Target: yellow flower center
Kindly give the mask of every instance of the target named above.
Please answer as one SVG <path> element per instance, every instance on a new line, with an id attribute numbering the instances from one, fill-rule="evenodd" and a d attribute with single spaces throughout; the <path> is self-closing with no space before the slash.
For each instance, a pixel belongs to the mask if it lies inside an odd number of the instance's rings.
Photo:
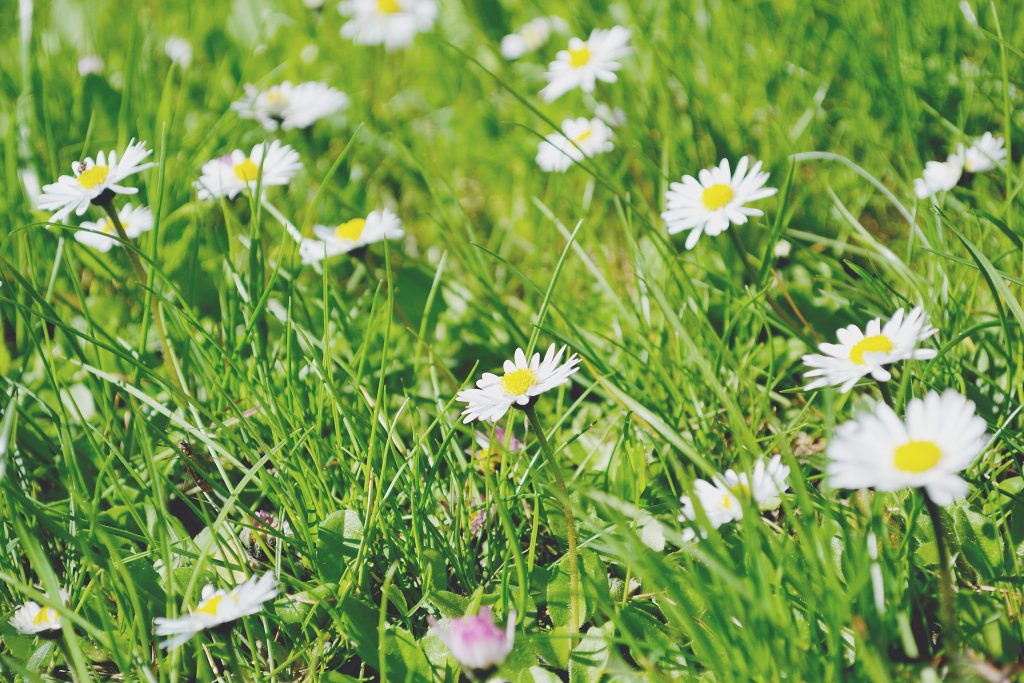
<path id="1" fill-rule="evenodd" d="M 33 620 L 33 625 L 38 626 L 46 624 L 56 624 L 59 616 L 55 611 L 50 609 L 50 608 L 43 605 Z"/>
<path id="2" fill-rule="evenodd" d="M 584 142 L 592 136 L 592 130 L 588 129 L 575 137 L 574 139 L 577 144 L 580 144 Z"/>
<path id="3" fill-rule="evenodd" d="M 247 158 L 244 161 L 234 166 L 234 173 L 238 179 L 246 183 L 256 181 L 259 175 L 259 168 L 251 159 Z"/>
<path id="4" fill-rule="evenodd" d="M 569 60 L 571 68 L 580 68 L 588 64 L 591 57 L 591 53 L 587 44 L 583 44 L 578 48 L 568 50 L 570 59 Z"/>
<path id="5" fill-rule="evenodd" d="M 727 184 L 717 183 L 703 190 L 702 197 L 702 202 L 708 211 L 714 211 L 723 208 L 731 202 L 734 196 L 733 189 Z"/>
<path id="6" fill-rule="evenodd" d="M 399 0 L 378 0 L 378 11 L 383 14 L 395 14 L 403 11 L 398 1 Z"/>
<path id="7" fill-rule="evenodd" d="M 523 394 L 537 382 L 538 378 L 537 374 L 532 370 L 528 368 L 521 368 L 505 374 L 501 379 L 501 384 L 506 393 L 513 396 L 519 396 Z"/>
<path id="8" fill-rule="evenodd" d="M 896 468 L 904 472 L 919 473 L 925 472 L 935 466 L 941 458 L 942 453 L 940 448 L 932 441 L 910 441 L 898 447 L 894 454 L 894 463 Z"/>
<path id="9" fill-rule="evenodd" d="M 99 231 L 105 234 L 113 234 L 114 230 L 112 222 L 108 218 L 104 218 L 98 223 Z"/>
<path id="10" fill-rule="evenodd" d="M 855 344 L 850 352 L 850 360 L 857 365 L 864 365 L 864 353 L 883 352 L 888 352 L 893 349 L 893 345 L 890 339 L 884 335 L 874 335 L 876 336 L 866 337 Z"/>
<path id="11" fill-rule="evenodd" d="M 268 105 L 275 106 L 283 105 L 287 103 L 287 98 L 283 92 L 279 88 L 275 88 L 268 91 L 266 97 Z"/>
<path id="12" fill-rule="evenodd" d="M 722 506 L 728 510 L 732 508 L 732 496 L 723 493 L 722 498 Z"/>
<path id="13" fill-rule="evenodd" d="M 224 596 L 220 594 L 215 594 L 206 600 L 200 603 L 194 611 L 195 614 L 205 614 L 212 617 L 217 617 L 220 604 Z"/>
<path id="14" fill-rule="evenodd" d="M 741 482 L 737 484 L 730 489 L 734 496 L 738 498 L 750 498 L 751 494 L 751 490 L 749 485 Z"/>
<path id="15" fill-rule="evenodd" d="M 81 186 L 86 189 L 92 189 L 106 181 L 109 173 L 109 167 L 106 166 L 96 165 L 80 173 L 77 179 Z"/>
<path id="16" fill-rule="evenodd" d="M 355 242 L 359 239 L 365 227 L 367 221 L 363 218 L 355 218 L 339 225 L 336 229 L 335 233 L 339 239 Z"/>

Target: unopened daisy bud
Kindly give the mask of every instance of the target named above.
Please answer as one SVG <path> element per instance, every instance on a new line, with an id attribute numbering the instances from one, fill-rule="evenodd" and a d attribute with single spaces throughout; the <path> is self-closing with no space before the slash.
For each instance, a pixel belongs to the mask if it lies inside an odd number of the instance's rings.
<path id="1" fill-rule="evenodd" d="M 504 631 L 495 625 L 491 609 L 483 606 L 477 615 L 470 615 L 438 622 L 431 617 L 427 619 L 429 624 L 438 634 L 454 658 L 470 675 L 480 677 L 488 675 L 505 661 L 513 649 L 515 634 L 516 612 L 511 610 Z"/>

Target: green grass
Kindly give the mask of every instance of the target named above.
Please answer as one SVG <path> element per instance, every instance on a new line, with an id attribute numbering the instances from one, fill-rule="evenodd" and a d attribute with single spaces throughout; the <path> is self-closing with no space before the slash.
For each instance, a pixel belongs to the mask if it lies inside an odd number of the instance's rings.
<path id="1" fill-rule="evenodd" d="M 577 3 L 443 0 L 439 24 L 407 50 L 389 54 L 342 40 L 333 4 L 317 15 L 295 0 L 212 2 L 37 1 L 29 41 L 22 41 L 13 0 L 0 20 L 0 317 L 0 445 L 7 471 L 0 485 L 0 671 L 4 680 L 223 680 L 240 681 L 457 680 L 460 673 L 424 620 L 492 603 L 500 619 L 518 609 L 517 646 L 503 673 L 512 680 L 888 681 L 984 678 L 986 671 L 1021 671 L 1024 646 L 1024 419 L 1024 230 L 1019 197 L 1024 4 L 973 2 L 981 26 L 971 27 L 953 1 L 638 0 Z M 834 491 L 825 485 L 822 443 L 871 399 L 885 398 L 901 414 L 909 398 L 952 387 L 973 399 L 995 439 L 966 475 L 972 493 L 944 512 L 954 555 L 955 616 L 964 649 L 941 634 L 936 543 L 920 494 Z M 346 118 L 274 135 L 299 150 L 306 168 L 289 188 L 268 188 L 269 199 L 298 226 L 338 222 L 388 204 L 403 218 L 407 239 L 301 269 L 282 227 L 258 203 L 197 201 L 192 185 L 204 160 L 267 139 L 266 132 L 228 110 L 246 82 L 265 84 L 324 79 L 352 97 Z M 569 658 L 566 528 L 539 444 L 515 410 L 505 425 L 527 444 L 492 473 L 468 456 L 475 430 L 460 423 L 456 391 L 531 343 L 565 343 L 583 358 L 583 371 L 536 406 L 569 484 L 580 541 L 584 634 Z M 589 113 L 594 100 L 575 91 L 549 105 L 536 96 L 560 40 L 514 64 L 501 60 L 499 37 L 546 12 L 564 16 L 576 36 L 619 23 L 632 29 L 635 48 L 615 84 L 598 86 L 597 99 L 625 110 L 614 151 L 560 174 L 541 174 L 532 157 L 550 122 Z M 156 229 L 136 242 L 159 306 L 136 280 L 124 249 L 94 252 L 32 209 L 18 174 L 29 167 L 50 183 L 78 158 L 123 145 L 133 136 L 149 141 L 159 165 L 137 181 L 158 219 Z M 804 393 L 800 357 L 837 330 L 921 302 L 940 331 L 937 360 L 897 366 L 892 383 Z M 658 218 L 669 181 L 743 153 L 763 160 L 781 194 L 762 203 L 768 215 L 686 251 Z M 694 480 L 778 452 L 794 470 L 781 509 L 760 520 L 754 513 L 694 544 L 682 542 L 678 500 Z M 283 596 L 230 631 L 202 634 L 171 656 L 158 649 L 152 620 L 194 606 L 205 583 L 229 584 L 271 569 L 280 575 Z M 987 130 L 1002 134 L 1012 151 L 1007 169 L 974 176 L 932 207 L 911 191 L 924 162 Z M 16 606 L 64 587 L 71 595 L 56 639 L 21 637 L 6 623 Z M 239 540 L 259 509 L 286 518 L 294 532 L 248 554 Z M 172 68 L 162 45 L 172 33 L 186 37 L 196 49 L 191 69 Z M 667 543 L 659 552 L 645 544 L 641 521 L 655 519 Z M 79 78 L 76 63 L 84 53 L 103 57 L 104 73 Z M 162 314 L 179 383 L 169 372 L 153 317 Z M 790 256 L 773 256 L 776 240 L 792 243 Z"/>

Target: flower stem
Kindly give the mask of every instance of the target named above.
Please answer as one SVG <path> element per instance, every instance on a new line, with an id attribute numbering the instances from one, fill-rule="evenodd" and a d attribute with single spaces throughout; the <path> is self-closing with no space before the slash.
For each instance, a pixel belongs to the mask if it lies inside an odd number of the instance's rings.
<path id="1" fill-rule="evenodd" d="M 533 405 L 528 405 L 523 409 L 537 437 L 547 460 L 547 464 L 553 478 L 562 507 L 566 528 L 568 551 L 570 589 L 569 600 L 569 626 L 572 639 L 570 643 L 570 652 L 575 643 L 575 637 L 579 630 L 579 606 L 580 584 L 576 531 L 569 493 L 554 453 L 537 416 Z"/>
<path id="2" fill-rule="evenodd" d="M 107 214 L 119 237 L 123 241 L 124 250 L 128 255 L 136 276 L 141 286 L 145 289 L 149 289 L 149 280 L 145 267 L 135 250 L 131 248 L 129 239 L 111 199 L 100 204 Z M 179 379 L 164 325 L 159 300 L 155 292 L 150 289 L 150 303 L 154 321 L 163 352 L 163 359 L 170 378 L 176 388 L 183 393 L 186 393 Z"/>
<path id="3" fill-rule="evenodd" d="M 953 603 L 954 597 L 953 581 L 949 563 L 949 552 L 947 542 L 947 534 L 940 507 L 922 490 L 924 502 L 933 527 L 940 572 L 940 616 L 947 653 L 955 654 L 959 647 L 959 640 Z"/>

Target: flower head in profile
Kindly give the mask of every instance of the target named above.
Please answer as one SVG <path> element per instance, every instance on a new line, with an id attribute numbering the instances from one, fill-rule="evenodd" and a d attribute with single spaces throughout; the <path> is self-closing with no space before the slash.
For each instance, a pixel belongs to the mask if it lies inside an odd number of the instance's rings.
<path id="1" fill-rule="evenodd" d="M 272 572 L 268 572 L 261 577 L 254 576 L 232 589 L 215 589 L 209 585 L 203 589 L 200 603 L 186 615 L 176 618 L 155 618 L 156 635 L 168 637 L 161 644 L 162 649 L 171 650 L 178 648 L 201 631 L 234 621 L 242 617 L 258 613 L 265 603 L 277 595 L 277 578 Z"/>
<path id="2" fill-rule="evenodd" d="M 689 231 L 685 244 L 687 249 L 692 249 L 702 234 L 717 235 L 725 231 L 732 225 L 744 225 L 749 217 L 763 216 L 763 211 L 747 205 L 752 202 L 777 194 L 777 188 L 765 187 L 770 174 L 761 171 L 761 162 L 756 160 L 751 167 L 751 157 L 743 156 L 737 164 L 734 173 L 730 169 L 730 162 L 723 158 L 717 167 L 701 170 L 696 178 L 690 175 L 684 176 L 681 181 L 672 183 L 666 195 L 666 210 L 660 215 L 666 223 L 670 234 Z"/>
<path id="3" fill-rule="evenodd" d="M 345 0 L 338 5 L 339 13 L 350 18 L 341 28 L 342 37 L 352 40 L 358 44 L 369 45 L 382 45 L 389 51 L 405 47 L 411 44 L 417 33 L 429 30 L 433 27 L 438 11 L 437 0 Z"/>
<path id="4" fill-rule="evenodd" d="M 58 611 L 50 607 L 40 605 L 33 601 L 27 601 L 18 607 L 8 622 L 18 633 L 25 635 L 32 635 L 59 630 L 62 626 L 62 620 Z M 66 604 L 68 600 L 68 595 L 66 591 L 61 589 L 61 602 Z"/>
<path id="5" fill-rule="evenodd" d="M 993 136 L 991 132 L 986 132 L 982 137 L 977 139 L 970 146 L 965 149 L 961 146 L 963 158 L 963 171 L 970 173 L 979 173 L 988 171 L 1005 165 L 1007 154 L 1003 138 L 999 136 Z"/>
<path id="6" fill-rule="evenodd" d="M 870 375 L 877 381 L 886 382 L 891 378 L 891 374 L 884 366 L 906 360 L 930 360 L 938 354 L 934 349 L 917 348 L 920 342 L 936 334 L 938 330 L 931 326 L 927 316 L 921 307 L 917 307 L 904 316 L 904 309 L 898 309 L 883 326 L 879 317 L 868 322 L 863 331 L 855 325 L 850 325 L 837 331 L 838 344 L 824 343 L 818 345 L 823 354 L 806 354 L 802 361 L 811 369 L 805 373 L 805 378 L 812 380 L 803 390 L 807 391 L 821 387 L 839 385 L 841 393 L 846 393 L 863 377 Z"/>
<path id="7" fill-rule="evenodd" d="M 120 156 L 116 151 L 99 153 L 95 159 L 91 157 L 72 164 L 73 175 L 63 175 L 54 183 L 45 185 L 38 201 L 38 209 L 53 211 L 50 221 L 59 222 L 73 212 L 79 216 L 83 215 L 91 204 L 103 204 L 110 201 L 115 194 L 134 194 L 138 192 L 137 188 L 121 185 L 122 181 L 132 175 L 152 167 L 154 163 L 145 161 L 153 152 L 146 147 L 146 142 L 137 142 L 133 138 Z"/>
<path id="8" fill-rule="evenodd" d="M 686 495 L 681 497 L 681 511 L 678 520 L 691 523 L 697 519 L 695 497 L 712 527 L 717 528 L 724 524 L 742 519 L 744 504 L 752 505 L 762 510 L 771 510 L 779 507 L 781 494 L 790 488 L 787 481 L 790 471 L 789 467 L 783 464 L 779 455 L 775 455 L 766 462 L 762 457 L 758 459 L 751 472 L 729 470 L 708 480 L 698 479 L 694 482 L 694 497 Z M 693 540 L 697 534 L 691 527 L 684 532 L 685 540 Z"/>
<path id="9" fill-rule="evenodd" d="M 477 615 L 468 615 L 439 622 L 431 617 L 426 619 L 444 643 L 453 657 L 462 667 L 475 676 L 485 676 L 504 663 L 514 646 L 515 635 L 516 611 L 510 611 L 505 629 L 501 629 L 495 623 L 490 607 L 482 607 Z"/>
<path id="10" fill-rule="evenodd" d="M 618 78 L 616 73 L 621 67 L 620 60 L 631 53 L 633 49 L 629 44 L 630 31 L 619 25 L 607 30 L 595 29 L 586 41 L 576 37 L 570 39 L 567 49 L 559 51 L 545 74 L 548 84 L 540 93 L 546 101 L 552 102 L 571 90 L 578 88 L 587 93 L 593 92 L 598 81 L 607 82 L 615 82 Z"/>
<path id="11" fill-rule="evenodd" d="M 943 393 L 929 392 L 924 399 L 914 399 L 908 404 L 905 419 L 901 420 L 889 406 L 880 402 L 874 410 L 840 426 L 826 450 L 828 458 L 827 475 L 832 487 L 852 489 L 873 488 L 882 492 L 921 487 L 936 504 L 945 505 L 966 495 L 969 485 L 958 475 L 976 460 L 986 447 L 986 422 L 975 414 L 975 404 L 952 389 Z"/>
<path id="12" fill-rule="evenodd" d="M 198 191 L 198 197 L 202 200 L 223 197 L 230 199 L 245 191 L 255 194 L 258 184 L 264 187 L 288 184 L 295 175 L 303 168 L 298 154 L 291 146 L 275 141 L 257 144 L 248 155 L 240 150 L 235 150 L 229 154 L 209 161 L 202 166 L 201 177 L 194 184 Z"/>
<path id="13" fill-rule="evenodd" d="M 78 242 L 104 253 L 120 243 L 114 226 L 109 217 L 105 216 L 98 221 L 86 221 L 81 224 L 80 229 L 75 232 L 74 237 Z M 146 206 L 135 207 L 129 202 L 116 212 L 128 238 L 134 239 L 153 228 L 154 222 L 152 211 Z"/>
<path id="14" fill-rule="evenodd" d="M 461 390 L 455 399 L 468 405 L 462 413 L 465 424 L 479 419 L 494 422 L 502 418 L 513 405 L 525 407 L 537 396 L 568 381 L 571 376 L 578 371 L 579 358 L 574 354 L 563 363 L 562 359 L 567 347 L 558 350 L 551 344 L 542 360 L 540 353 L 535 353 L 529 360 L 521 348 L 516 350 L 513 361 L 505 361 L 501 376 L 485 372 L 474 388 Z"/>
<path id="15" fill-rule="evenodd" d="M 239 101 L 232 104 L 232 109 L 238 112 L 242 118 L 254 119 L 268 131 L 308 128 L 319 119 L 329 116 L 348 107 L 349 99 L 345 94 L 321 82 L 307 82 L 296 85 L 286 81 L 280 84 L 261 90 L 250 84 L 245 85 L 245 96 Z"/>
<path id="16" fill-rule="evenodd" d="M 556 16 L 542 16 L 529 21 L 512 34 L 507 35 L 502 39 L 500 47 L 502 55 L 509 60 L 515 60 L 544 46 L 549 40 L 552 33 L 559 33 L 563 34 L 568 31 L 568 27 L 564 20 Z"/>
<path id="17" fill-rule="evenodd" d="M 581 117 L 580 118 L 563 120 L 561 132 L 548 135 L 539 145 L 536 162 L 544 172 L 564 172 L 571 166 L 585 158 L 589 158 L 601 153 L 610 151 L 615 147 L 612 141 L 613 133 L 606 123 L 599 118 L 589 119 Z"/>
<path id="18" fill-rule="evenodd" d="M 299 248 L 302 263 L 307 264 L 316 262 L 388 239 L 401 239 L 405 234 L 398 216 L 388 209 L 372 211 L 368 216 L 355 218 L 335 226 L 315 225 L 313 230 L 318 239 L 303 239 Z"/>
<path id="19" fill-rule="evenodd" d="M 937 161 L 933 160 L 927 162 L 921 178 L 915 179 L 914 184 L 915 195 L 920 199 L 926 199 L 940 192 L 946 192 L 954 188 L 962 177 L 964 160 L 962 154 L 950 154 L 945 161 Z"/>

